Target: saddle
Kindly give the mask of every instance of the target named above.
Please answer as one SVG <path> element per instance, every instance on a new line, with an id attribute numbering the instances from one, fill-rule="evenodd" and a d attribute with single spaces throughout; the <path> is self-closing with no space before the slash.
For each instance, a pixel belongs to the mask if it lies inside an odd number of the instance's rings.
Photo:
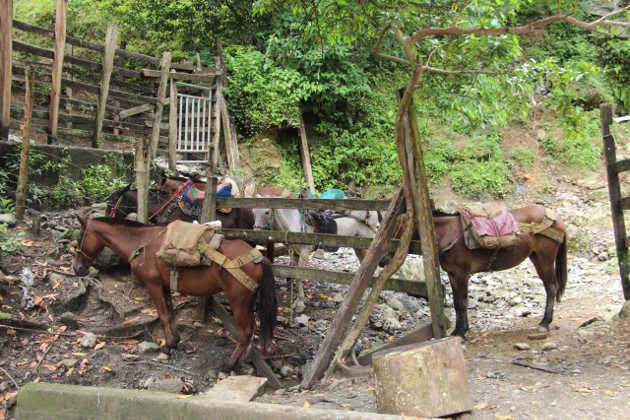
<path id="1" fill-rule="evenodd" d="M 216 233 L 217 227 L 210 225 L 202 225 L 176 220 L 168 225 L 161 245 L 156 255 L 171 267 L 171 290 L 178 290 L 177 277 L 177 267 L 184 267 L 209 266 L 214 262 L 228 271 L 253 293 L 256 289 L 258 284 L 239 268 L 250 262 L 259 263 L 263 260 L 263 256 L 257 249 L 253 248 L 247 253 L 234 259 L 230 259 L 217 250 L 220 246 L 223 239 L 223 235 Z"/>
<path id="2" fill-rule="evenodd" d="M 205 198 L 205 186 L 199 183 L 195 183 L 191 180 L 186 185 L 180 197 L 178 197 L 178 204 L 183 213 L 189 216 L 196 218 L 200 217 L 204 196 Z M 232 179 L 225 177 L 221 183 L 217 185 L 216 197 L 239 197 L 240 195 L 238 187 Z M 217 211 L 226 214 L 230 214 L 233 208 L 217 208 Z"/>
<path id="3" fill-rule="evenodd" d="M 491 203 L 480 205 L 472 205 L 458 209 L 462 225 L 465 246 L 470 249 L 476 249 L 480 248 L 491 249 L 496 249 L 508 247 L 519 243 L 519 226 L 514 217 L 503 204 Z"/>

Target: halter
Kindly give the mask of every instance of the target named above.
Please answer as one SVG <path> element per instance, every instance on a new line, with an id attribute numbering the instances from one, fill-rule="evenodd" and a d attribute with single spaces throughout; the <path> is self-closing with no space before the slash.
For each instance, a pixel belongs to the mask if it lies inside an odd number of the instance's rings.
<path id="1" fill-rule="evenodd" d="M 81 236 L 81 241 L 76 251 L 76 252 L 89 260 L 90 264 L 94 261 L 95 257 L 92 257 L 88 255 L 82 250 L 83 242 L 84 242 L 89 223 L 91 219 L 88 217 L 84 228 L 82 238 Z"/>

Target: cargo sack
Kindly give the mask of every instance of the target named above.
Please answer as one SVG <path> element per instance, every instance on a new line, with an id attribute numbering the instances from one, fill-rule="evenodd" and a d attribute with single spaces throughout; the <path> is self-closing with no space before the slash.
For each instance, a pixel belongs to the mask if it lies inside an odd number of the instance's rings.
<path id="1" fill-rule="evenodd" d="M 205 225 L 195 224 L 176 220 L 168 225 L 164 239 L 160 248 L 156 255 L 169 265 L 180 267 L 189 267 L 202 265 L 202 259 L 205 249 L 210 248 L 215 249 L 219 247 L 222 239 L 222 235 L 216 234 L 216 227 Z"/>
<path id="2" fill-rule="evenodd" d="M 514 245 L 519 242 L 519 226 L 511 213 L 502 205 L 493 203 L 484 205 L 474 205 L 460 208 L 459 212 L 462 225 L 464 241 L 468 249 L 476 249 L 480 248 L 491 249 L 495 249 L 507 247 Z"/>

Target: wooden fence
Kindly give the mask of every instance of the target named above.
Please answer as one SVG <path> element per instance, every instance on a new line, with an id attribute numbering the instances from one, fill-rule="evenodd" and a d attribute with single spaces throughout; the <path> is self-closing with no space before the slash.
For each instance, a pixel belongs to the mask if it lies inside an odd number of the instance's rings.
<path id="1" fill-rule="evenodd" d="M 4 0 L 0 5 L 0 20 L 2 24 L 2 39 L 0 45 L 5 62 L 0 65 L 0 113 L 2 117 L 0 136 L 6 137 L 8 128 L 18 129 L 24 114 L 24 75 L 26 67 L 30 67 L 34 75 L 32 135 L 37 141 L 130 150 L 137 139 L 151 137 L 158 94 L 159 75 L 161 71 L 159 58 L 117 48 L 118 30 L 114 24 L 108 25 L 106 38 L 102 44 L 82 40 L 66 34 L 66 0 L 57 0 L 55 29 L 44 28 L 9 18 L 12 14 L 12 2 Z M 212 84 L 221 71 L 204 68 L 198 60 L 194 65 L 190 62 L 169 64 L 170 80 L 186 80 L 204 83 L 214 89 Z M 169 140 L 169 112 L 160 121 L 160 144 L 164 149 Z M 166 97 L 164 106 L 170 102 Z M 213 95 L 214 102 L 219 96 Z"/>
<path id="2" fill-rule="evenodd" d="M 379 210 L 385 210 L 390 202 L 383 200 L 356 200 L 352 199 L 342 200 L 314 199 L 256 198 L 216 198 L 217 207 L 261 208 L 290 209 Z M 222 230 L 227 239 L 241 239 L 264 243 L 268 241 L 297 245 L 307 245 L 345 247 L 368 249 L 372 242 L 372 238 L 355 237 L 318 233 L 271 231 L 273 230 L 258 231 L 232 228 Z M 350 284 L 355 273 L 324 270 L 273 264 L 273 269 L 276 276 L 328 282 L 342 284 Z M 385 289 L 403 292 L 416 297 L 427 297 L 426 282 L 393 277 L 386 282 Z M 413 254 L 421 255 L 420 241 L 412 241 L 409 252 Z M 390 241 L 390 252 L 394 252 L 399 242 L 396 238 Z"/>

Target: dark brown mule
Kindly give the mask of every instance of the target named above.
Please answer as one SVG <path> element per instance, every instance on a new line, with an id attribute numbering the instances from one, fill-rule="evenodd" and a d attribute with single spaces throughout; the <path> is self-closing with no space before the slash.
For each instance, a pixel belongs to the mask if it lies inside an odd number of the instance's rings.
<path id="1" fill-rule="evenodd" d="M 149 190 L 148 203 L 149 222 L 154 223 L 162 224 L 171 222 L 175 220 L 192 221 L 197 217 L 185 213 L 179 206 L 177 202 L 177 198 L 173 198 L 172 193 L 152 189 Z M 105 214 L 109 217 L 120 218 L 124 218 L 130 213 L 135 213 L 137 210 L 137 190 L 132 189 L 128 186 L 120 188 L 113 192 L 107 200 L 107 208 Z M 237 208 L 233 208 L 230 213 L 216 212 L 216 219 L 221 221 L 224 228 L 233 228 L 252 229 L 254 225 L 254 214 L 251 209 Z"/>
<path id="2" fill-rule="evenodd" d="M 131 221 L 108 218 L 79 218 L 82 227 L 79 239 L 79 247 L 73 261 L 73 269 L 79 275 L 85 275 L 93 261 L 106 246 L 124 259 L 129 260 L 131 255 L 137 255 L 130 261 L 131 271 L 146 287 L 156 308 L 165 333 L 166 349 L 176 347 L 179 337 L 175 324 L 170 292 L 170 275 L 171 267 L 155 256 L 164 238 L 166 226 L 151 226 Z M 208 296 L 223 290 L 232 310 L 238 330 L 237 345 L 225 367 L 231 368 L 246 356 L 252 342 L 255 328 L 254 303 L 260 320 L 260 333 L 264 352 L 270 348 L 277 314 L 277 302 L 274 279 L 269 261 L 265 258 L 260 264 L 249 262 L 240 268 L 259 285 L 256 292 L 252 292 L 227 271 L 214 262 L 211 266 L 187 267 L 178 268 L 178 290 L 182 293 L 194 296 Z M 246 242 L 239 240 L 224 240 L 217 250 L 231 260 L 247 253 L 252 249 Z"/>
<path id="3" fill-rule="evenodd" d="M 452 334 L 464 337 L 469 327 L 467 313 L 468 281 L 471 274 L 475 273 L 505 270 L 516 266 L 529 257 L 544 285 L 546 293 L 546 305 L 544 315 L 540 325 L 547 329 L 553 318 L 554 301 L 560 301 L 567 283 L 567 260 L 566 233 L 560 243 L 540 233 L 534 234 L 523 229 L 519 235 L 520 240 L 517 244 L 497 251 L 485 249 L 469 250 L 464 243 L 462 226 L 459 215 L 448 215 L 438 214 L 433 216 L 441 268 L 447 272 L 452 290 L 456 316 L 456 325 Z M 543 206 L 536 205 L 510 210 L 519 224 L 542 223 L 546 211 Z M 562 233 L 566 232 L 565 225 L 559 218 L 550 227 Z"/>

